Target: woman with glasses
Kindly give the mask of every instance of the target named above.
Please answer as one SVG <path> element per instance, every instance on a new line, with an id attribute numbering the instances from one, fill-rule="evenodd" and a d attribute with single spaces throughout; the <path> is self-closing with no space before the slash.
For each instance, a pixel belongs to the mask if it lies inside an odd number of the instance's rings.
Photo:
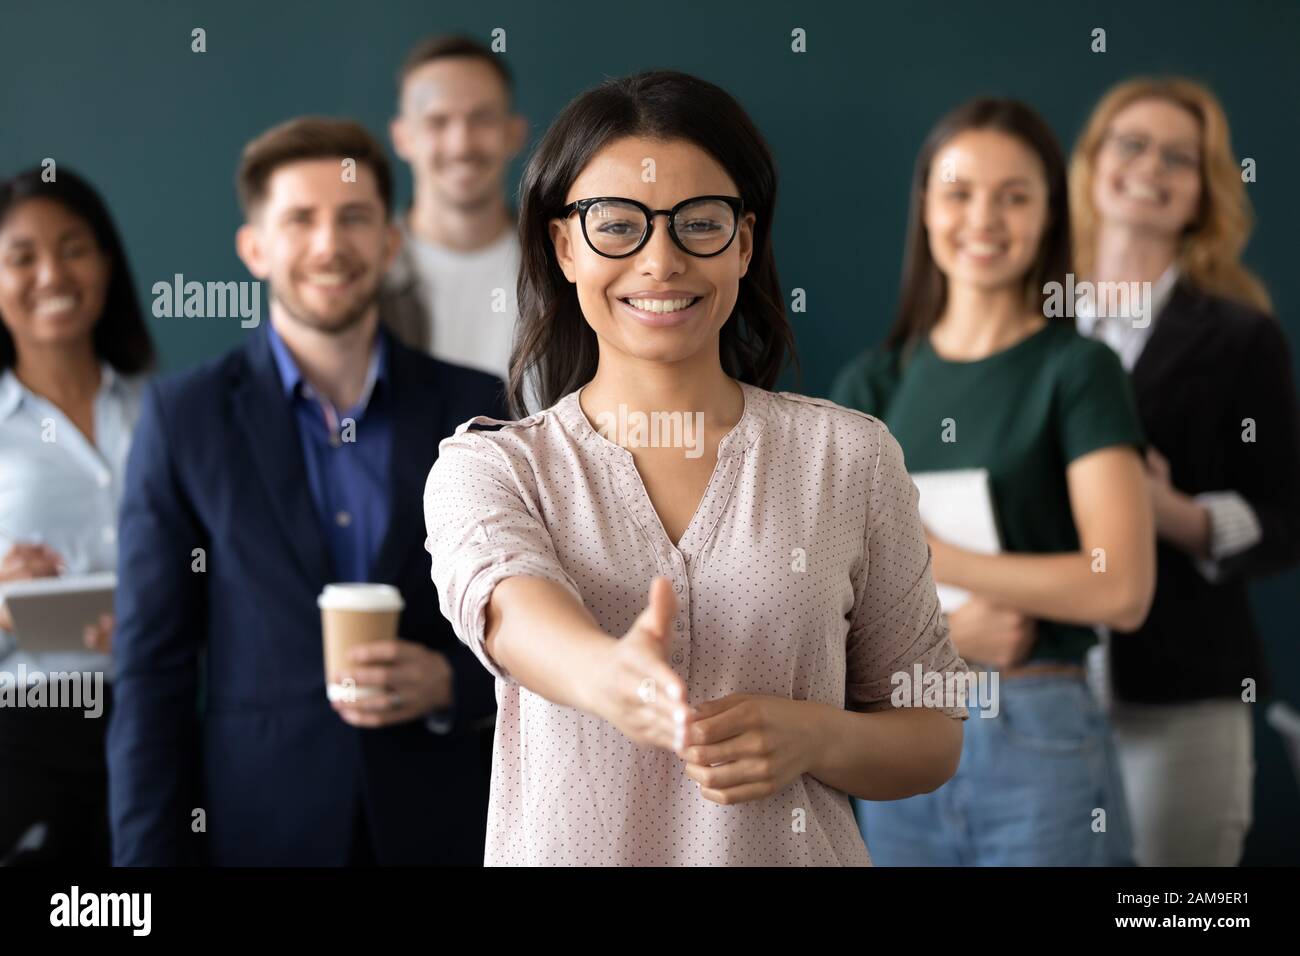
<path id="1" fill-rule="evenodd" d="M 0 183 L 0 584 L 65 573 L 76 575 L 115 570 L 117 517 L 127 453 L 138 412 L 142 373 L 153 363 L 153 348 L 137 300 L 123 246 L 105 205 L 92 186 L 64 167 L 49 182 L 43 169 L 28 170 Z M 101 701 L 102 711 L 90 720 L 82 709 L 0 707 L 0 863 L 108 863 L 107 783 L 103 741 L 111 702 Z M 112 616 L 85 622 L 83 652 L 27 653 L 8 610 L 0 605 L 0 675 L 0 681 L 39 680 L 54 672 L 110 674 L 109 656 Z M 102 691 L 110 697 L 107 676 Z"/>
<path id="2" fill-rule="evenodd" d="M 568 104 L 526 166 L 521 192 L 520 330 L 511 364 L 512 404 L 521 409 L 525 376 L 535 372 L 545 410 L 513 424 L 474 418 L 443 443 L 426 487 L 427 546 L 444 613 L 497 679 L 499 704 L 486 853 L 488 864 L 868 864 L 849 798 L 891 799 L 934 789 L 955 770 L 965 708 L 943 699 L 915 709 L 891 706 L 895 674 L 965 674 L 943 626 L 912 485 L 898 447 L 879 421 L 824 401 L 770 390 L 792 346 L 771 244 L 777 177 L 767 145 L 740 106 L 723 89 L 679 72 L 652 72 L 606 82 Z"/>
<path id="3" fill-rule="evenodd" d="M 1044 293 L 1065 283 L 1070 239 L 1064 158 L 1049 128 L 1035 112 L 1014 100 L 975 99 L 954 110 L 930 131 L 915 164 L 899 314 L 883 348 L 869 351 L 842 372 L 832 394 L 838 402 L 881 416 L 901 443 L 913 473 L 985 469 L 1001 553 L 977 553 L 944 540 L 945 529 L 929 529 L 935 578 L 972 595 L 949 615 L 952 640 L 963 658 L 997 678 L 995 705 L 967 723 L 961 765 L 953 780 L 935 792 L 895 802 L 861 802 L 858 808 L 873 857 L 885 865 L 1100 865 L 1129 861 L 1128 830 L 1109 728 L 1085 681 L 1085 654 L 1096 641 L 1095 621 L 1132 629 L 1142 621 L 1151 597 L 1154 551 L 1151 514 L 1139 457 L 1143 441 L 1123 370 L 1111 351 L 1078 335 L 1069 316 L 1045 307 Z"/>
<path id="4" fill-rule="evenodd" d="M 1251 821 L 1254 766 L 1251 701 L 1269 689 L 1266 661 L 1248 599 L 1247 578 L 1280 570 L 1300 561 L 1300 421 L 1288 347 L 1262 284 L 1239 260 L 1251 229 L 1250 206 L 1222 107 L 1210 91 L 1188 80 L 1134 79 L 1112 89 L 1096 107 L 1074 151 L 1070 182 L 1078 273 L 1088 281 L 1151 289 L 1143 312 L 1110 310 L 1101 297 L 1079 309 L 1079 329 L 1111 345 L 1130 372 L 1145 433 L 1151 442 L 1145 459 L 1157 530 L 1157 580 L 1152 610 L 1141 627 L 1108 640 L 1111 710 L 1133 823 L 1136 860 L 1143 865 L 1237 865 Z"/>

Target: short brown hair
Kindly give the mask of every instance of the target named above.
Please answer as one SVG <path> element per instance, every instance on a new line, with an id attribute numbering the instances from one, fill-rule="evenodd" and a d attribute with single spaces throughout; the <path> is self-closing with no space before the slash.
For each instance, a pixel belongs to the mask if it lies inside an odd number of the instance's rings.
<path id="1" fill-rule="evenodd" d="M 464 36 L 450 35 L 425 38 L 415 45 L 404 60 L 397 74 L 397 82 L 399 94 L 408 76 L 417 69 L 431 62 L 454 57 L 466 57 L 485 61 L 496 71 L 506 90 L 508 100 L 513 100 L 514 88 L 513 77 L 503 59 L 478 41 Z"/>
<path id="2" fill-rule="evenodd" d="M 347 158 L 369 167 L 375 176 L 386 214 L 391 214 L 393 198 L 392 174 L 384 147 L 361 125 L 353 121 L 320 117 L 299 117 L 272 127 L 248 143 L 242 153 L 236 179 L 239 201 L 246 218 L 266 199 L 268 181 L 278 169 L 293 162 L 316 159 Z"/>

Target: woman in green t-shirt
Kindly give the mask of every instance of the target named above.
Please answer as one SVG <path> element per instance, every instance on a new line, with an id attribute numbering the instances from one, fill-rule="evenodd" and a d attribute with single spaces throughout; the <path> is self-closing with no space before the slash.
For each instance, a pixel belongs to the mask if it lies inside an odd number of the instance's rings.
<path id="1" fill-rule="evenodd" d="M 1030 108 L 1011 100 L 976 99 L 956 109 L 933 128 L 916 162 L 899 316 L 883 347 L 866 353 L 839 374 L 832 398 L 882 418 L 902 445 L 910 473 L 985 469 L 1001 554 L 976 553 L 943 540 L 944 528 L 929 528 L 935 580 L 970 594 L 948 617 L 951 638 L 966 661 L 982 666 L 981 718 L 968 721 L 960 770 L 950 782 L 932 793 L 895 802 L 857 804 L 871 856 L 882 865 L 1099 865 L 1130 861 L 1128 823 L 1108 724 L 1087 687 L 1083 664 L 1097 623 L 1131 630 L 1145 617 L 1152 593 L 1154 556 L 1152 516 L 1140 458 L 1143 440 L 1124 371 L 1109 348 L 1079 336 L 1059 303 L 1071 259 L 1064 158 L 1049 128 Z"/>

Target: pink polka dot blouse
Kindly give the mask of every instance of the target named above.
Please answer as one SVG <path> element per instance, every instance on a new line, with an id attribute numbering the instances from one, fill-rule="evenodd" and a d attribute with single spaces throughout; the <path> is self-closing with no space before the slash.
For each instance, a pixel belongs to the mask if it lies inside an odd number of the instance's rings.
<path id="1" fill-rule="evenodd" d="M 498 706 L 485 861 L 489 865 L 870 865 L 847 794 L 805 774 L 768 798 L 726 806 L 707 801 L 674 752 L 635 744 L 603 719 L 553 703 L 519 685 L 484 648 L 485 608 L 495 584 L 518 574 L 548 579 L 574 593 L 609 635 L 625 634 L 644 607 L 653 576 L 669 577 L 678 601 L 669 658 L 694 704 L 736 693 L 782 696 L 865 712 L 890 709 L 895 674 L 922 669 L 965 672 L 941 616 L 913 485 L 898 444 L 879 419 L 823 400 L 742 385 L 746 407 L 739 422 L 720 442 L 715 472 L 689 525 L 676 546 L 665 532 L 628 451 L 592 428 L 574 391 L 549 409 L 514 423 L 475 418 L 444 441 L 425 488 L 426 542 L 443 613 L 496 679 Z M 964 720 L 965 707 L 938 708 Z"/>

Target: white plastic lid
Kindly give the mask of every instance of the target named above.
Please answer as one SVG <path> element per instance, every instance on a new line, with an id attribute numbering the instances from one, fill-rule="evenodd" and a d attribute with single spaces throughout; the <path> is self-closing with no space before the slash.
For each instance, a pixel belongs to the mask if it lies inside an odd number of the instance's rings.
<path id="1" fill-rule="evenodd" d="M 319 608 L 363 611 L 401 611 L 404 607 L 404 601 L 399 590 L 391 585 L 366 583 L 346 583 L 342 584 L 328 584 L 318 598 L 317 603 Z"/>

